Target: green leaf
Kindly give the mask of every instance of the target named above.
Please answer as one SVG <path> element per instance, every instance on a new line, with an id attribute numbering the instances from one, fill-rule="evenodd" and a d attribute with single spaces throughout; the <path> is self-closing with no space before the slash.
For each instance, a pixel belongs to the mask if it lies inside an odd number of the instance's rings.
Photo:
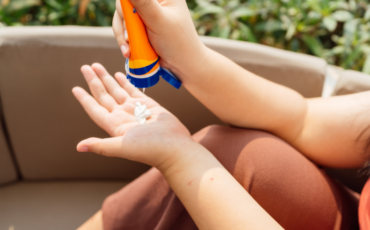
<path id="1" fill-rule="evenodd" d="M 207 28 L 205 26 L 201 26 L 197 28 L 197 31 L 199 35 L 205 35 L 207 31 Z"/>
<path id="2" fill-rule="evenodd" d="M 331 9 L 334 10 L 339 9 L 343 9 L 348 10 L 349 8 L 349 4 L 345 1 L 337 1 L 335 2 L 331 2 Z"/>
<path id="3" fill-rule="evenodd" d="M 45 0 L 46 3 L 55 9 L 60 10 L 64 9 L 62 8 L 64 7 L 55 0 Z"/>
<path id="4" fill-rule="evenodd" d="M 307 15 L 308 18 L 312 20 L 320 19 L 321 18 L 321 14 L 318 12 L 314 11 L 310 11 Z"/>
<path id="5" fill-rule="evenodd" d="M 345 68 L 352 68 L 355 63 L 359 62 L 359 60 L 363 54 L 360 46 L 358 46 L 347 56 L 346 57 L 343 64 Z"/>
<path id="6" fill-rule="evenodd" d="M 235 40 L 239 39 L 241 34 L 240 30 L 236 29 L 235 30 L 234 29 L 230 35 L 230 38 Z"/>
<path id="7" fill-rule="evenodd" d="M 104 26 L 110 26 L 110 24 L 106 19 L 102 11 L 98 8 L 96 9 L 96 13 L 97 23 L 98 21 L 99 25 Z"/>
<path id="8" fill-rule="evenodd" d="M 370 55 L 367 55 L 366 59 L 363 66 L 362 71 L 363 72 L 367 74 L 370 74 Z"/>
<path id="9" fill-rule="evenodd" d="M 199 9 L 195 11 L 195 15 L 199 18 L 206 15 L 211 14 L 220 14 L 225 12 L 224 9 L 218 6 L 211 4 L 206 4 L 208 5 L 204 5 L 198 8 Z"/>
<path id="10" fill-rule="evenodd" d="M 342 22 L 348 21 L 349 20 L 353 18 L 353 16 L 350 12 L 342 10 L 334 12 L 331 16 L 332 17 L 336 20 Z"/>
<path id="11" fill-rule="evenodd" d="M 241 7 L 243 8 L 239 8 L 235 10 L 231 13 L 231 17 L 233 18 L 248 17 L 256 15 L 254 14 L 256 13 L 252 10 L 246 7 Z"/>
<path id="12" fill-rule="evenodd" d="M 332 32 L 336 29 L 337 25 L 337 21 L 331 17 L 329 16 L 330 17 L 326 17 L 323 19 L 323 23 L 326 28 L 331 32 Z"/>
<path id="13" fill-rule="evenodd" d="M 304 43 L 306 44 L 312 53 L 316 56 L 321 57 L 323 54 L 323 46 L 320 41 L 320 40 L 316 38 L 309 35 L 304 35 L 303 38 Z"/>
<path id="14" fill-rule="evenodd" d="M 220 30 L 219 25 L 215 25 L 212 29 L 209 35 L 209 36 L 218 37 L 220 33 Z"/>
<path id="15" fill-rule="evenodd" d="M 342 46 L 337 46 L 331 49 L 331 51 L 332 53 L 337 55 L 343 53 L 344 51 L 344 47 Z"/>
<path id="16" fill-rule="evenodd" d="M 270 33 L 275 31 L 283 29 L 282 28 L 282 22 L 274 19 L 271 19 L 267 21 L 263 21 L 258 24 L 257 23 L 256 29 L 259 31 L 270 32 Z"/>
<path id="17" fill-rule="evenodd" d="M 60 18 L 64 16 L 63 12 L 53 12 L 48 15 L 48 19 L 51 21 L 53 21 Z"/>
<path id="18" fill-rule="evenodd" d="M 366 44 L 363 44 L 362 47 L 363 54 L 364 53 L 368 55 L 370 55 L 370 46 Z"/>
<path id="19" fill-rule="evenodd" d="M 213 13 L 217 13 L 224 12 L 224 9 L 222 7 L 205 0 L 197 0 L 198 7 L 195 9 L 197 10 Z"/>
<path id="20" fill-rule="evenodd" d="M 300 43 L 298 39 L 297 38 L 293 38 L 290 45 L 290 50 L 297 52 L 300 46 Z"/>
<path id="21" fill-rule="evenodd" d="M 348 50 L 352 44 L 352 42 L 355 38 L 355 35 L 359 21 L 358 19 L 352 19 L 354 20 L 347 21 L 344 25 L 344 38 L 346 50 Z"/>
<path id="22" fill-rule="evenodd" d="M 201 7 L 205 6 L 209 4 L 210 4 L 210 2 L 206 0 L 196 0 L 197 5 Z"/>
<path id="23" fill-rule="evenodd" d="M 228 38 L 230 34 L 231 30 L 230 24 L 229 26 L 228 24 L 226 25 L 220 29 L 219 37 L 224 38 Z"/>
<path id="24" fill-rule="evenodd" d="M 288 28 L 285 38 L 286 40 L 290 40 L 292 38 L 296 31 L 296 25 L 293 23 L 292 22 Z"/>
<path id="25" fill-rule="evenodd" d="M 247 41 L 248 41 L 252 42 L 257 43 L 257 40 L 255 36 L 251 30 L 248 26 L 242 23 L 238 23 L 238 25 L 240 29 L 242 37 L 245 37 Z"/>
<path id="26" fill-rule="evenodd" d="M 39 0 L 12 0 L 7 7 L 7 11 L 10 13 L 17 11 L 18 11 L 35 6 L 37 6 L 41 4 L 41 1 Z"/>
<path id="27" fill-rule="evenodd" d="M 288 29 L 289 25 L 292 23 L 291 19 L 287 16 L 283 14 L 280 16 L 280 20 L 282 21 L 282 25 L 283 29 Z"/>
<path id="28" fill-rule="evenodd" d="M 236 7 L 240 5 L 240 1 L 238 0 L 229 0 L 226 5 L 226 7 L 230 8 L 231 9 Z"/>
<path id="29" fill-rule="evenodd" d="M 356 0 L 349 0 L 349 7 L 351 11 L 356 11 L 357 5 L 355 1 Z"/>
<path id="30" fill-rule="evenodd" d="M 369 20 L 370 18 L 370 5 L 368 5 L 368 8 L 365 13 L 364 18 L 365 20 Z"/>

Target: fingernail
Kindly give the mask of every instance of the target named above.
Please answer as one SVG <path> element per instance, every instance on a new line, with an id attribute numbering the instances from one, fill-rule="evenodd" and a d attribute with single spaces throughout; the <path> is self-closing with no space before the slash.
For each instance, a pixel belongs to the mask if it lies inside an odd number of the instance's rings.
<path id="1" fill-rule="evenodd" d="M 125 45 L 123 45 L 120 47 L 123 55 L 125 55 L 125 54 L 127 51 L 127 49 Z"/>
<path id="2" fill-rule="evenodd" d="M 88 147 L 84 146 L 79 148 L 79 152 L 88 152 Z"/>

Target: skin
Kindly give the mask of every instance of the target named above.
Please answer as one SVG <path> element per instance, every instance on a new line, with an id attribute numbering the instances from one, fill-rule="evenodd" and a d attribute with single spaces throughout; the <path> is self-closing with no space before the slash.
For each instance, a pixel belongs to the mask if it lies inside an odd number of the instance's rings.
<path id="1" fill-rule="evenodd" d="M 236 127 L 260 129 L 270 132 L 283 139 L 297 149 L 308 158 L 319 165 L 344 168 L 359 167 L 368 159 L 365 148 L 369 133 L 366 128 L 370 122 L 369 110 L 370 106 L 370 92 L 327 98 L 306 99 L 296 92 L 288 88 L 268 81 L 240 67 L 225 57 L 205 47 L 198 38 L 188 10 L 184 0 L 130 0 L 147 27 L 148 36 L 152 45 L 161 58 L 160 64 L 175 73 L 183 83 L 184 87 L 224 122 Z M 190 133 L 183 124 L 167 110 L 132 86 L 122 73 L 115 73 L 115 81 L 100 64 L 95 63 L 91 66 L 83 66 L 81 70 L 90 88 L 92 97 L 83 88 L 75 87 L 73 93 L 89 115 L 98 125 L 113 137 L 105 139 L 90 138 L 79 143 L 76 149 L 81 152 L 92 152 L 111 157 L 120 157 L 152 165 L 160 170 L 195 222 L 199 229 L 241 229 L 282 229 L 279 225 L 266 213 L 213 156 L 210 152 L 192 140 Z M 117 1 L 117 9 L 113 21 L 113 29 L 119 45 L 125 58 L 130 56 L 129 44 L 126 39 L 123 18 L 119 1 Z M 140 125 L 132 115 L 137 101 L 147 105 L 153 115 L 148 119 L 146 124 Z M 78 229 L 93 229 L 97 226 L 102 226 L 99 211 L 95 216 Z M 224 210 L 220 214 L 217 210 Z"/>

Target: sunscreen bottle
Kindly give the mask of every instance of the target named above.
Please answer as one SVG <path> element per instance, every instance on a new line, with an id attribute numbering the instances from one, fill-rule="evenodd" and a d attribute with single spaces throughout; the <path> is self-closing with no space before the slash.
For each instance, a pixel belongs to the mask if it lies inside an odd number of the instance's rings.
<path id="1" fill-rule="evenodd" d="M 160 76 L 173 86 L 178 89 L 180 88 L 181 84 L 177 77 L 168 70 L 160 67 L 159 62 L 159 57 L 152 47 L 147 36 L 146 28 L 140 17 L 129 0 L 120 0 L 129 39 L 129 43 L 131 55 L 129 59 L 127 59 L 125 64 L 126 76 L 133 85 L 138 88 L 147 88 L 156 84 L 159 80 Z"/>

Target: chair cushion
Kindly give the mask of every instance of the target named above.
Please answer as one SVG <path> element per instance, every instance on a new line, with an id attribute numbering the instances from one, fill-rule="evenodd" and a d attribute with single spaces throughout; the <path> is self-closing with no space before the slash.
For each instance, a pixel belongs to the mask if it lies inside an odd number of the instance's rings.
<path id="1" fill-rule="evenodd" d="M 9 150 L 6 139 L 4 134 L 4 130 L 0 127 L 0 185 L 3 184 L 16 181 L 17 179 L 17 174 L 13 159 Z"/>
<path id="2" fill-rule="evenodd" d="M 238 41 L 211 37 L 201 37 L 202 41 L 210 48 L 220 53 L 229 58 L 244 68 L 258 75 L 276 83 L 286 86 L 295 90 L 305 97 L 320 97 L 322 92 L 323 88 L 327 65 L 326 61 L 320 58 L 308 55 L 296 53 L 279 49 L 258 44 Z"/>
<path id="3" fill-rule="evenodd" d="M 106 197 L 120 189 L 128 183 L 128 181 L 109 181 L 105 182 L 93 181 L 64 181 L 62 182 L 52 181 L 46 182 L 21 182 L 10 185 L 0 187 L 0 229 L 8 229 L 12 226 L 17 230 L 25 229 L 30 230 L 44 230 L 49 229 L 58 230 L 75 229 L 81 225 L 89 218 L 100 209 L 103 201 Z"/>
<path id="4" fill-rule="evenodd" d="M 341 71 L 341 75 L 335 88 L 333 95 L 342 95 L 361 92 L 364 91 L 370 90 L 370 75 L 356 71 L 351 70 Z"/>

